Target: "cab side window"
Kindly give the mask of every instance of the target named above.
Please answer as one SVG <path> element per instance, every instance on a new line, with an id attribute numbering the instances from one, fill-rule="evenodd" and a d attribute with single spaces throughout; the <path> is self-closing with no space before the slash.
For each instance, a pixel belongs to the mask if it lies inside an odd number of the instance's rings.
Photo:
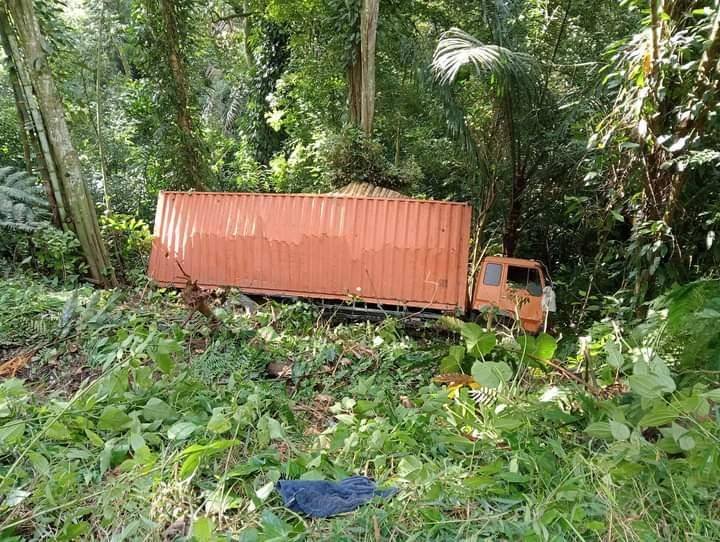
<path id="1" fill-rule="evenodd" d="M 502 267 L 500 264 L 492 263 L 488 263 L 485 267 L 483 278 L 483 284 L 489 286 L 498 286 L 501 281 Z"/>
<path id="2" fill-rule="evenodd" d="M 530 295 L 535 296 L 542 296 L 542 288 L 539 271 L 534 268 L 521 267 L 512 265 L 508 267 L 507 278 L 507 284 L 510 288 L 517 289 L 527 290 Z"/>

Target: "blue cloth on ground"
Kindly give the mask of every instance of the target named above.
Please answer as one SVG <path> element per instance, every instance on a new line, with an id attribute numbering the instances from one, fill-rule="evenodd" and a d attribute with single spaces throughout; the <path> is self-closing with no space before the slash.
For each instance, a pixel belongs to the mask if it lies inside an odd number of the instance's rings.
<path id="1" fill-rule="evenodd" d="M 323 518 L 351 511 L 368 502 L 375 496 L 390 498 L 398 492 L 397 488 L 391 488 L 383 490 L 377 489 L 374 481 L 364 476 L 353 476 L 338 482 L 334 482 L 315 480 L 279 480 L 276 486 L 283 499 L 285 506 L 292 510 L 314 518 Z"/>

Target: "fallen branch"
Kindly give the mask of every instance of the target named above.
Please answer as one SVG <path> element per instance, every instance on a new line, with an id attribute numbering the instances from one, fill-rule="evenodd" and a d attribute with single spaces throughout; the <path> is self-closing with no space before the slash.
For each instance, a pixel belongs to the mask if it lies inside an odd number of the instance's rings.
<path id="1" fill-rule="evenodd" d="M 204 315 L 210 322 L 211 327 L 215 329 L 220 325 L 220 321 L 213 312 L 208 301 L 212 295 L 212 292 L 199 288 L 197 280 L 193 281 L 190 276 L 183 268 L 179 261 L 175 260 L 177 265 L 184 277 L 186 282 L 182 292 L 183 300 L 190 309 L 188 316 L 183 325 L 188 323 L 196 311 Z"/>

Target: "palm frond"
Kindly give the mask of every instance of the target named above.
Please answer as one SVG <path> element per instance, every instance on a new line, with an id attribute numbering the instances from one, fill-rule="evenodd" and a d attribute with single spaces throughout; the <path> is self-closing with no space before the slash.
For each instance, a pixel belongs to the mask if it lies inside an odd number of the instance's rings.
<path id="1" fill-rule="evenodd" d="M 20 169 L 12 167 L 0 168 L 0 229 L 15 231 L 30 232 L 47 224 L 49 217 L 49 205 L 47 199 L 43 197 L 43 190 L 35 177 Z"/>
<path id="2" fill-rule="evenodd" d="M 248 97 L 246 90 L 242 88 L 236 88 L 231 92 L 229 104 L 225 113 L 224 126 L 225 131 L 227 132 L 231 131 L 242 109 L 246 106 Z"/>
<path id="3" fill-rule="evenodd" d="M 432 67 L 434 73 L 441 83 L 445 84 L 453 82 L 462 68 L 466 66 L 472 66 L 478 75 L 490 74 L 499 85 L 499 90 L 510 90 L 535 89 L 539 80 L 537 63 L 531 55 L 514 51 L 498 45 L 484 44 L 469 34 L 457 28 L 452 28 L 441 36 L 433 56 Z"/>

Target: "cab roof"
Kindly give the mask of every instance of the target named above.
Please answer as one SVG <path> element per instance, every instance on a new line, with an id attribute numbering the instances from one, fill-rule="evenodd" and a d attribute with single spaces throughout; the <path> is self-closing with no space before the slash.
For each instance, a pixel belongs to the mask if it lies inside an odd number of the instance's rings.
<path id="1" fill-rule="evenodd" d="M 534 260 L 500 256 L 489 256 L 484 258 L 484 261 L 494 263 L 513 265 L 523 267 L 528 267 L 537 268 L 541 269 L 541 265 L 538 261 Z"/>

